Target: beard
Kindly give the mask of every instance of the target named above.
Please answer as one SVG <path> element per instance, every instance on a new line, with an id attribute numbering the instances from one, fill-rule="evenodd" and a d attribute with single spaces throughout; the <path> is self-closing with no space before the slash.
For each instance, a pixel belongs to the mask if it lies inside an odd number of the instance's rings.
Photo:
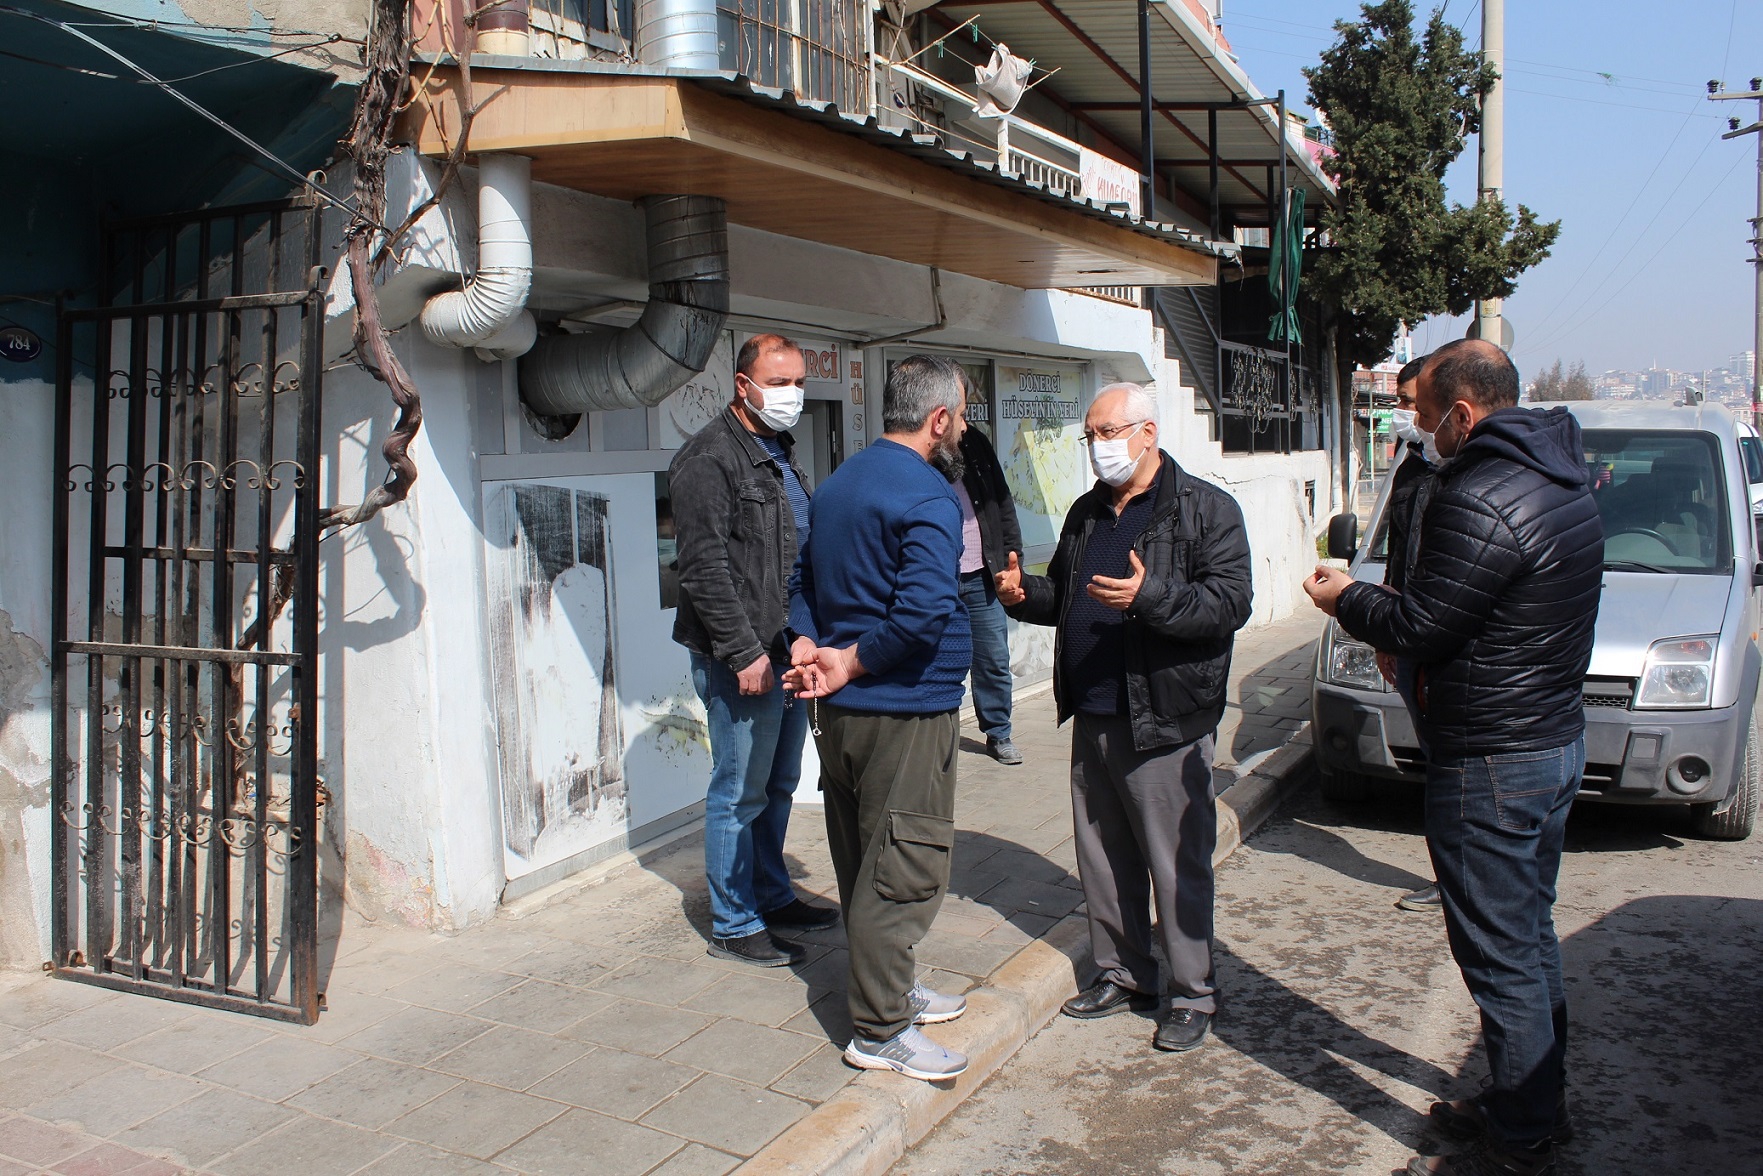
<path id="1" fill-rule="evenodd" d="M 965 472 L 965 460 L 957 442 L 948 444 L 938 443 L 932 449 L 927 462 L 940 473 L 952 484 L 960 482 Z"/>

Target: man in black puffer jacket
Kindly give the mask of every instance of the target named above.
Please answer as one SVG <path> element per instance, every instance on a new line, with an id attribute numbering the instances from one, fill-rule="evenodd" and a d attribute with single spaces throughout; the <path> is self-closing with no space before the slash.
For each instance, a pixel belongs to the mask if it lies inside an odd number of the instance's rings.
<path id="1" fill-rule="evenodd" d="M 1583 680 L 1589 665 L 1602 576 L 1604 534 L 1590 493 L 1577 422 L 1565 409 L 1518 410 L 1518 375 L 1505 355 L 1487 342 L 1464 340 L 1433 353 L 1419 380 L 1419 426 L 1435 433 L 1435 447 L 1446 460 L 1421 526 L 1420 554 L 1400 594 L 1323 567 L 1304 585 L 1314 601 L 1349 633 L 1381 651 L 1418 662 L 1417 713 L 1430 754 L 1425 808 L 1428 845 L 1442 893 L 1450 947 L 1480 1012 L 1493 1082 L 1477 1099 L 1433 1104 L 1431 1118 L 1445 1132 L 1474 1141 L 1466 1154 L 1414 1159 L 1410 1173 L 1509 1173 L 1531 1176 L 1555 1171 L 1553 1144 L 1569 1135 L 1564 1096 L 1567 1015 L 1552 910 L 1566 818 L 1584 768 Z"/>

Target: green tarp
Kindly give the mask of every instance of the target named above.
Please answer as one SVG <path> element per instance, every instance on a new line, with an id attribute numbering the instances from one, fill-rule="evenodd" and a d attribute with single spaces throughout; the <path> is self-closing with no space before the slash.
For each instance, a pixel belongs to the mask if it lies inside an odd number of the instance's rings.
<path id="1" fill-rule="evenodd" d="M 1273 228 L 1270 237 L 1269 287 L 1276 309 L 1271 319 L 1268 339 L 1274 343 L 1296 345 L 1301 344 L 1301 329 L 1296 306 L 1304 234 L 1303 217 L 1306 193 L 1302 188 L 1287 192 L 1286 213 Z"/>

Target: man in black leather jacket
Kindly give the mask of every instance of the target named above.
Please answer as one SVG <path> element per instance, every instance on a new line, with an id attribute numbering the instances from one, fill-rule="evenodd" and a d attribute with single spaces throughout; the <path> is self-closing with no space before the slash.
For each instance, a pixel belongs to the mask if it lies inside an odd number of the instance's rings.
<path id="1" fill-rule="evenodd" d="M 1021 576 L 1014 559 L 998 580 L 998 595 L 1014 617 L 1026 623 L 1056 625 L 1054 689 L 1059 722 L 1073 716 L 1072 795 L 1078 861 L 1098 979 L 1063 1005 L 1066 1015 L 1084 1019 L 1157 1007 L 1162 986 L 1151 950 L 1152 898 L 1170 974 L 1170 1007 L 1153 1036 L 1153 1047 L 1174 1052 L 1198 1047 L 1206 1036 L 1219 999 L 1211 955 L 1216 827 L 1212 775 L 1213 739 L 1224 708 L 1234 634 L 1249 618 L 1252 594 L 1249 547 L 1240 507 L 1226 492 L 1189 474 L 1158 448 L 1154 404 L 1142 387 L 1125 383 L 1102 389 L 1084 421 L 1098 483 L 1071 507 L 1046 576 Z"/>
<path id="2" fill-rule="evenodd" d="M 1379 650 L 1419 662 L 1415 706 L 1430 753 L 1426 797 L 1426 837 L 1441 891 L 1451 949 L 1478 1008 L 1493 1081 L 1476 1099 L 1434 1103 L 1430 1116 L 1444 1132 L 1473 1141 L 1461 1155 L 1415 1158 L 1410 1173 L 1553 1173 L 1555 1144 L 1570 1135 L 1564 1097 L 1567 1012 L 1552 911 L 1565 823 L 1584 768 L 1583 680 L 1589 665 L 1603 569 L 1603 530 L 1590 491 L 1578 424 L 1566 409 L 1519 410 L 1517 373 L 1504 353 L 1482 341 L 1464 339 L 1433 352 L 1419 380 L 1419 427 L 1432 432 L 1444 463 L 1421 529 L 1419 555 L 1400 595 L 1325 567 L 1305 582 L 1306 592 L 1348 632 Z"/>
<path id="3" fill-rule="evenodd" d="M 746 341 L 736 360 L 735 401 L 682 446 L 669 467 L 669 485 L 678 545 L 679 595 L 673 638 L 690 651 L 693 685 L 705 706 L 713 762 L 705 809 L 705 855 L 712 916 L 711 955 L 772 968 L 802 961 L 806 950 L 775 932 L 829 927 L 839 919 L 836 909 L 805 903 L 792 889 L 783 850 L 807 727 L 806 708 L 790 704 L 780 677 L 790 660 L 785 641 L 789 581 L 807 525 L 809 498 L 788 431 L 801 413 L 805 367 L 799 346 L 783 336 L 763 334 Z"/>

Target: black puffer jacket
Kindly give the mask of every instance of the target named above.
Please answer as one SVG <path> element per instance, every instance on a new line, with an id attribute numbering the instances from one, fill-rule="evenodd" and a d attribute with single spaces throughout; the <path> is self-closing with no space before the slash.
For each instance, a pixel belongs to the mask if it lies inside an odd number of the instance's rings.
<path id="1" fill-rule="evenodd" d="M 1146 569 L 1137 596 L 1125 614 L 1126 692 L 1135 748 L 1142 750 L 1185 743 L 1215 731 L 1223 714 L 1234 635 L 1248 620 L 1252 603 L 1252 573 L 1249 547 L 1241 509 L 1226 491 L 1184 472 L 1166 452 L 1149 493 L 1153 496 L 1152 517 L 1134 547 Z M 1085 546 L 1098 520 L 1113 518 L 1110 488 L 1099 481 L 1070 508 L 1046 576 L 1022 576 L 1026 599 L 1006 611 L 1021 622 L 1056 626 L 1054 690 L 1059 723 L 1072 715 L 1072 692 L 1063 679 L 1063 628 L 1071 598 L 1087 588 L 1080 578 Z"/>
<path id="2" fill-rule="evenodd" d="M 1401 595 L 1372 584 L 1353 585 L 1339 599 L 1338 620 L 1346 631 L 1378 649 L 1422 663 L 1422 732 L 1435 759 L 1450 759 L 1555 749 L 1571 742 L 1583 732 L 1582 684 L 1589 665 L 1602 580 L 1603 535 L 1599 514 L 1590 494 L 1577 422 L 1566 409 L 1534 410 L 1513 408 L 1492 413 L 1476 427 L 1457 456 L 1438 469 L 1439 484 L 1422 521 L 1419 556 Z"/>

